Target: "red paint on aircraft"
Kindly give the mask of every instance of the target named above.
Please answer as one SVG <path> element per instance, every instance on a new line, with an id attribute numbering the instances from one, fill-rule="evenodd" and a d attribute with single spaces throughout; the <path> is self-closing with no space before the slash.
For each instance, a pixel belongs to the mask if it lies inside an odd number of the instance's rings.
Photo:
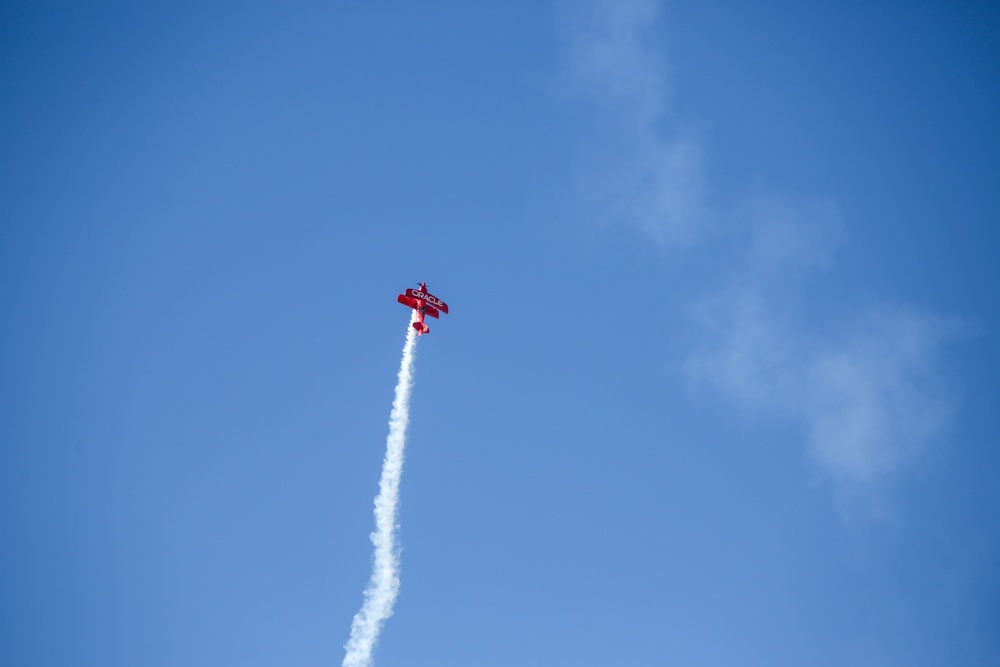
<path id="1" fill-rule="evenodd" d="M 417 311 L 417 320 L 411 324 L 417 331 L 418 335 L 429 333 L 430 329 L 424 322 L 425 315 L 438 319 L 441 312 L 449 314 L 448 305 L 440 299 L 427 291 L 426 283 L 422 282 L 419 289 L 407 289 L 404 294 L 398 295 L 397 301 Z"/>

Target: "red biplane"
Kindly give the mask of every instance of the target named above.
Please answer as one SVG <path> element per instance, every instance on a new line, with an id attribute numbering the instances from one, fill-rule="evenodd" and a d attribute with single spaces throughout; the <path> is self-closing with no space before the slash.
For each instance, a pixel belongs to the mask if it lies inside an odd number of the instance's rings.
<path id="1" fill-rule="evenodd" d="M 427 292 L 426 283 L 422 282 L 419 289 L 407 289 L 404 294 L 398 295 L 397 301 L 415 310 L 417 319 L 411 324 L 417 331 L 418 335 L 429 333 L 430 329 L 424 322 L 425 315 L 438 319 L 440 311 L 448 315 L 448 305 L 440 299 Z"/>

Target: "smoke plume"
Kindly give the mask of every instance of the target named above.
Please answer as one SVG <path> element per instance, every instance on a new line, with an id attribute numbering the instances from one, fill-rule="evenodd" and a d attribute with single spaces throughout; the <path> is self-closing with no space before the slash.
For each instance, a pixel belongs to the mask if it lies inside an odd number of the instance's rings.
<path id="1" fill-rule="evenodd" d="M 374 502 L 375 530 L 370 536 L 374 546 L 372 575 L 364 592 L 364 603 L 353 619 L 350 637 L 345 645 L 346 653 L 342 667 L 369 667 L 372 663 L 372 653 L 384 622 L 392 615 L 400 584 L 399 573 L 399 551 L 396 545 L 397 511 L 401 475 L 403 466 L 406 431 L 409 419 L 409 401 L 412 387 L 416 331 L 412 326 L 408 327 L 389 424 L 389 431 L 378 494 Z"/>

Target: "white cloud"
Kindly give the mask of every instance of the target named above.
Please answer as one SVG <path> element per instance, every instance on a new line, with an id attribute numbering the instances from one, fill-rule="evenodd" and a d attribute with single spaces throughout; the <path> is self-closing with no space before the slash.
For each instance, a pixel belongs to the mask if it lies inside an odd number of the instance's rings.
<path id="1" fill-rule="evenodd" d="M 573 4 L 574 18 L 566 20 L 568 68 L 578 89 L 602 114 L 603 132 L 615 138 L 612 159 L 603 160 L 589 188 L 604 191 L 594 199 L 610 201 L 602 215 L 632 227 L 663 248 L 685 247 L 687 260 L 717 263 L 720 288 L 713 294 L 692 297 L 693 326 L 700 344 L 687 355 L 687 374 L 696 386 L 710 387 L 746 413 L 778 415 L 801 423 L 807 452 L 844 488 L 874 481 L 905 464 L 942 433 L 954 412 L 955 399 L 945 387 L 941 358 L 943 345 L 956 334 L 958 328 L 915 309 L 889 305 L 866 306 L 867 295 L 838 295 L 838 304 L 817 309 L 838 325 L 824 330 L 804 294 L 830 270 L 847 238 L 847 228 L 834 201 L 749 193 L 734 211 L 722 212 L 712 205 L 704 167 L 706 150 L 695 134 L 679 127 L 668 103 L 670 86 L 661 41 L 663 30 L 657 3 L 646 0 L 619 2 L 601 0 L 582 9 Z"/>
<path id="2" fill-rule="evenodd" d="M 700 347 L 689 354 L 687 372 L 696 386 L 708 386 L 749 414 L 769 413 L 802 423 L 809 454 L 843 487 L 872 482 L 904 465 L 945 430 L 957 401 L 947 386 L 942 357 L 944 345 L 961 332 L 961 326 L 911 308 L 886 304 L 864 306 L 864 294 L 850 300 L 855 308 L 838 306 L 835 314 L 825 305 L 826 318 L 810 325 L 807 310 L 808 289 L 835 267 L 835 256 L 847 235 L 838 208 L 830 201 L 795 201 L 786 197 L 757 197 L 739 211 L 738 224 L 728 225 L 730 230 L 742 229 L 747 241 L 727 266 L 727 287 L 695 304 L 696 324 L 703 333 Z"/>
<path id="3" fill-rule="evenodd" d="M 665 98 L 663 63 L 654 30 L 658 23 L 659 6 L 651 0 L 604 0 L 585 4 L 572 4 L 570 11 L 564 14 L 568 67 L 577 87 L 605 105 L 619 107 L 637 127 L 644 130 L 663 113 Z"/>
<path id="4" fill-rule="evenodd" d="M 662 144 L 650 136 L 644 148 L 635 177 L 636 185 L 630 209 L 631 217 L 648 236 L 661 245 L 690 245 L 698 240 L 708 219 L 700 144 L 693 138 L 680 136 Z"/>
<path id="5" fill-rule="evenodd" d="M 960 326 L 913 310 L 883 305 L 866 308 L 865 314 L 837 335 L 802 331 L 798 312 L 783 315 L 768 299 L 766 286 L 735 289 L 701 303 L 704 343 L 688 357 L 687 372 L 696 386 L 708 386 L 747 413 L 775 415 L 803 423 L 809 454 L 843 487 L 875 482 L 916 456 L 946 428 L 957 404 L 942 364 L 942 347 L 960 331 Z"/>
<path id="6" fill-rule="evenodd" d="M 942 346 L 960 331 L 959 325 L 906 309 L 882 306 L 870 309 L 845 339 L 833 342 L 807 359 L 802 378 L 803 402 L 797 408 L 808 425 L 810 453 L 840 480 L 849 482 L 870 481 L 894 469 L 916 455 L 945 429 L 955 408 L 955 399 L 948 386 L 941 362 Z"/>
<path id="7" fill-rule="evenodd" d="M 662 246 L 687 246 L 697 241 L 708 218 L 701 144 L 690 130 L 676 129 L 667 137 L 657 128 L 669 115 L 667 80 L 660 42 L 662 33 L 657 3 L 647 0 L 605 1 L 588 4 L 582 9 L 575 4 L 565 23 L 567 63 L 571 89 L 591 103 L 612 114 L 617 157 L 607 161 L 583 187 L 592 194 L 588 199 L 606 202 L 604 215 L 634 227 Z"/>
<path id="8" fill-rule="evenodd" d="M 836 204 L 830 200 L 793 200 L 789 197 L 757 195 L 738 212 L 735 227 L 748 230 L 750 234 L 748 257 L 752 274 L 761 278 L 773 279 L 793 273 L 800 276 L 831 268 L 834 263 L 836 253 L 845 242 L 847 234 L 843 218 Z"/>

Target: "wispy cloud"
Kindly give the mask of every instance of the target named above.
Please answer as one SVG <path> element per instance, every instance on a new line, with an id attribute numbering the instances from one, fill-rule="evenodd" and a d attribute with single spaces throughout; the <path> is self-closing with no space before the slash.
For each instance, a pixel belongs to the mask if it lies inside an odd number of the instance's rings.
<path id="1" fill-rule="evenodd" d="M 687 372 L 696 386 L 708 386 L 748 414 L 770 414 L 802 422 L 809 454 L 846 490 L 874 482 L 912 458 L 944 431 L 957 405 L 949 385 L 943 357 L 943 346 L 962 331 L 961 324 L 888 303 L 862 306 L 849 325 L 842 325 L 837 335 L 804 329 L 799 312 L 787 312 L 788 302 L 780 298 L 774 304 L 764 287 L 734 288 L 698 304 L 703 344 L 688 355 Z"/>
<path id="2" fill-rule="evenodd" d="M 658 4 L 649 0 L 604 0 L 580 6 L 575 4 L 565 14 L 564 27 L 569 88 L 580 98 L 612 115 L 617 158 L 608 160 L 584 186 L 590 198 L 603 201 L 604 216 L 630 225 L 665 247 L 690 245 L 697 241 L 708 218 L 701 145 L 691 131 L 675 125 L 666 133 L 661 122 L 670 115 L 668 79 L 660 39 L 661 18 Z"/>
<path id="3" fill-rule="evenodd" d="M 567 69 L 593 106 L 603 110 L 602 122 L 616 125 L 617 155 L 600 177 L 609 202 L 604 215 L 639 230 L 648 239 L 665 248 L 681 246 L 720 267 L 716 291 L 693 297 L 691 322 L 700 343 L 687 354 L 686 372 L 695 387 L 708 387 L 746 413 L 775 415 L 802 423 L 804 443 L 812 457 L 843 487 L 871 483 L 902 465 L 944 432 L 957 403 L 947 388 L 943 348 L 960 330 L 956 324 L 911 307 L 875 302 L 867 294 L 839 295 L 838 303 L 819 310 L 805 297 L 806 290 L 822 282 L 848 240 L 848 227 L 834 201 L 747 192 L 738 206 L 723 211 L 712 201 L 704 169 L 705 147 L 696 134 L 683 128 L 671 110 L 669 77 L 660 37 L 664 30 L 658 5 L 648 0 L 594 2 L 567 20 Z"/>
<path id="4" fill-rule="evenodd" d="M 666 94 L 665 86 L 666 80 L 656 34 L 661 11 L 657 3 L 650 0 L 604 0 L 599 2 L 572 4 L 563 15 L 564 38 L 567 54 L 566 63 L 580 91 L 591 95 L 603 104 L 619 108 L 636 127 L 643 131 L 663 114 Z"/>
<path id="5" fill-rule="evenodd" d="M 804 361 L 802 405 L 794 406 L 808 425 L 810 452 L 843 482 L 871 481 L 911 458 L 945 429 L 956 407 L 956 400 L 947 383 L 942 356 L 942 346 L 962 330 L 961 324 L 896 306 L 869 307 L 846 337 L 825 344 Z"/>
<path id="6" fill-rule="evenodd" d="M 809 293 L 836 264 L 837 252 L 847 238 L 846 226 L 836 206 L 830 201 L 795 201 L 787 197 L 761 197 L 738 211 L 738 227 L 747 241 L 728 264 L 726 287 L 693 305 L 701 344 L 689 353 L 686 369 L 695 386 L 709 387 L 747 413 L 775 415 L 802 423 L 808 453 L 835 479 L 842 491 L 854 492 L 904 465 L 944 432 L 955 410 L 956 398 L 949 388 L 943 356 L 944 346 L 962 332 L 961 324 L 905 306 L 877 301 L 864 294 L 848 295 L 836 304 L 813 304 Z"/>

